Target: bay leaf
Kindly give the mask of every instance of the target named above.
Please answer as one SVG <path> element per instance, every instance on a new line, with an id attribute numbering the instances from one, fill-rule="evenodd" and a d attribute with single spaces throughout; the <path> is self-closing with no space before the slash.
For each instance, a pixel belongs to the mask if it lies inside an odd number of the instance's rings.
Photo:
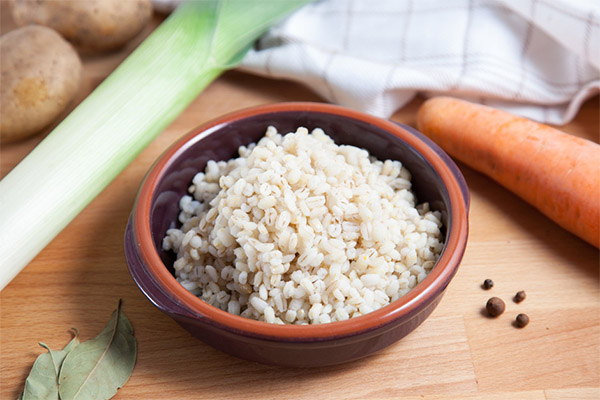
<path id="1" fill-rule="evenodd" d="M 65 400 L 86 399 L 84 400 L 108 399 L 114 396 L 119 388 L 125 384 L 132 372 L 137 357 L 137 342 L 133 334 L 133 329 L 129 321 L 121 311 L 121 301 L 113 313 L 109 322 L 98 336 L 79 345 L 66 356 L 62 365 L 58 379 L 60 399 Z"/>
<path id="2" fill-rule="evenodd" d="M 77 328 L 72 327 L 70 331 L 74 332 L 74 336 L 72 340 L 67 344 L 63 350 L 64 351 L 69 352 L 73 350 L 76 346 L 80 344 L 79 337 L 79 332 Z"/>
<path id="3" fill-rule="evenodd" d="M 39 355 L 35 362 L 26 381 L 24 389 L 19 399 L 26 400 L 32 399 L 39 400 L 59 400 L 58 383 L 58 377 L 61 366 L 67 354 L 75 348 L 79 343 L 78 334 L 77 330 L 73 328 L 75 334 L 73 338 L 63 350 L 52 350 L 45 344 L 40 342 L 39 345 L 45 348 L 49 352 Z"/>

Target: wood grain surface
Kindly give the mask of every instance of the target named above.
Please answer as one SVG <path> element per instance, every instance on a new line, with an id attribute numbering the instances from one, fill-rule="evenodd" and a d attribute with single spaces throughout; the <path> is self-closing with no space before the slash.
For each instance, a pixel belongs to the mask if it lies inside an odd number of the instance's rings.
<path id="1" fill-rule="evenodd" d="M 558 227 L 524 202 L 489 179 L 461 164 L 472 196 L 470 215 L 470 236 L 465 257 L 442 302 L 426 322 L 410 335 L 380 353 L 352 363 L 328 368 L 292 369 L 266 366 L 237 359 L 217 351 L 195 339 L 145 299 L 128 274 L 123 251 L 123 233 L 139 184 L 151 164 L 172 142 L 196 126 L 218 116 L 248 106 L 284 101 L 324 101 L 308 90 L 292 82 L 271 80 L 231 71 L 214 82 L 41 253 L 1 293 L 1 332 L 0 398 L 16 399 L 35 358 L 44 351 L 36 342 L 43 341 L 53 348 L 63 347 L 71 338 L 69 328 L 78 327 L 83 341 L 92 338 L 103 328 L 119 299 L 123 299 L 123 309 L 135 327 L 139 348 L 138 360 L 131 378 L 114 399 L 271 399 L 384 399 L 600 399 L 600 295 L 598 250 Z M 141 37 L 120 52 L 84 59 L 84 78 L 79 101 L 98 85 L 139 42 Z M 597 142 L 599 133 L 599 97 L 587 101 L 574 121 L 560 129 Z M 43 138 L 44 134 L 23 142 L 0 148 L 0 176 L 6 175 Z M 481 314 L 486 301 L 492 295 L 505 299 L 507 312 L 495 320 Z M 423 100 L 417 99 L 393 116 L 393 120 L 414 125 L 416 110 Z M 520 311 L 528 314 L 532 320 L 525 329 L 516 329 L 511 322 Z M 14 28 L 2 0 L 2 33 Z M 519 305 L 510 300 L 519 289 L 527 291 L 527 299 Z M 485 292 L 479 285 L 488 277 L 495 281 L 494 289 Z"/>

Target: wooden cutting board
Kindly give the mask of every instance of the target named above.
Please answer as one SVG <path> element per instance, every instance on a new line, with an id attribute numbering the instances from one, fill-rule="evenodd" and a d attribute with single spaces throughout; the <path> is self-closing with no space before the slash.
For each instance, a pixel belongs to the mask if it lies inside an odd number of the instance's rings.
<path id="1" fill-rule="evenodd" d="M 357 362 L 329 368 L 303 370 L 272 367 L 240 360 L 219 352 L 197 340 L 152 306 L 130 279 L 123 254 L 123 232 L 139 183 L 152 163 L 169 144 L 194 127 L 219 115 L 248 106 L 284 101 L 324 101 L 296 83 L 266 79 L 231 71 L 213 83 L 89 206 L 1 292 L 1 337 L 0 398 L 16 398 L 36 357 L 44 351 L 36 342 L 43 341 L 53 348 L 63 347 L 71 338 L 69 328 L 78 327 L 83 341 L 92 338 L 103 328 L 119 299 L 123 299 L 123 309 L 135 328 L 139 346 L 138 360 L 130 380 L 119 392 L 115 399 L 217 399 L 221 398 L 350 399 L 358 398 L 433 399 L 600 399 L 600 299 L 598 250 L 562 230 L 520 199 L 478 173 L 460 164 L 471 191 L 470 238 L 464 260 L 444 299 L 428 320 L 411 335 L 381 352 Z M 78 102 L 99 84 L 138 43 L 141 37 L 121 52 L 85 59 L 84 82 Z M 597 97 L 585 103 L 575 120 L 561 129 L 597 142 L 599 133 L 599 102 Z M 6 175 L 41 139 L 44 135 L 0 149 L 0 176 Z M 488 319 L 481 314 L 486 301 L 492 295 L 505 299 L 507 310 L 499 319 Z M 393 116 L 393 120 L 414 126 L 416 110 L 423 100 L 417 99 Z M 511 325 L 517 313 L 528 313 L 532 322 L 522 330 Z M 3 1 L 1 27 L 3 33 L 14 27 Z M 527 291 L 527 299 L 519 305 L 510 300 L 519 289 Z M 494 289 L 485 291 L 479 286 L 487 277 L 495 281 Z"/>

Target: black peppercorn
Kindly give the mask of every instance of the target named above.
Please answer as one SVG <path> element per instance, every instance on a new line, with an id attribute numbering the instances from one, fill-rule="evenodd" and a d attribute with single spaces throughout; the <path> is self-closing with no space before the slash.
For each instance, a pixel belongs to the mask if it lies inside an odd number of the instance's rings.
<path id="1" fill-rule="evenodd" d="M 522 328 L 526 326 L 529 322 L 529 317 L 525 314 L 521 314 L 523 313 L 519 314 L 518 314 L 515 321 L 516 325 L 518 328 Z"/>
<path id="2" fill-rule="evenodd" d="M 491 317 L 497 317 L 503 313 L 505 309 L 505 304 L 500 298 L 496 297 L 492 297 L 487 301 L 486 305 L 486 309 L 488 313 Z"/>
<path id="3" fill-rule="evenodd" d="M 485 279 L 482 286 L 483 286 L 484 289 L 487 290 L 491 289 L 494 285 L 494 282 L 490 279 Z"/>
<path id="4" fill-rule="evenodd" d="M 526 299 L 526 295 L 525 291 L 520 290 L 522 291 L 517 292 L 513 299 L 515 303 L 519 303 Z"/>

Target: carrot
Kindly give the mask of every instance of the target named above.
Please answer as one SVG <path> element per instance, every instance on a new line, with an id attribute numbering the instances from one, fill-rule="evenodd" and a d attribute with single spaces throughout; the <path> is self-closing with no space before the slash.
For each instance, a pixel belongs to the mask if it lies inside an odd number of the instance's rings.
<path id="1" fill-rule="evenodd" d="M 594 246 L 600 248 L 599 226 L 600 222 L 600 147 L 597 143 L 567 134 L 551 127 L 492 108 L 448 97 L 436 97 L 425 102 L 418 111 L 417 128 L 439 145 L 452 156 L 490 177 L 532 205 L 563 228 L 573 233 Z"/>

